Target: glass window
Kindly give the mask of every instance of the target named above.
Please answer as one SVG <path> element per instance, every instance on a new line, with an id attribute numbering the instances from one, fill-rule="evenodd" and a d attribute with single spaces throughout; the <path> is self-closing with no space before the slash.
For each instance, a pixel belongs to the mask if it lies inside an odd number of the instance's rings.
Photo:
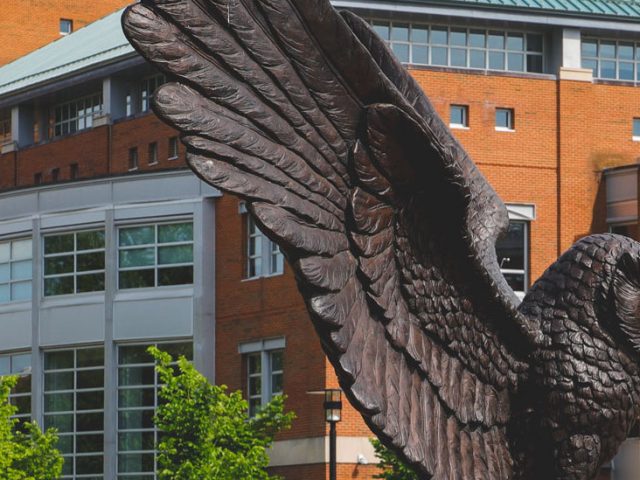
<path id="1" fill-rule="evenodd" d="M 159 440 L 159 434 L 153 423 L 153 417 L 158 404 L 158 392 L 161 387 L 155 369 L 154 359 L 147 353 L 148 344 L 142 345 L 121 345 L 118 349 L 118 439 L 117 443 L 118 459 L 118 479 L 127 480 L 134 479 L 153 479 L 156 469 L 155 446 Z M 169 352 L 175 360 L 182 355 L 189 360 L 193 360 L 193 346 L 191 342 L 154 344 L 160 349 Z"/>
<path id="2" fill-rule="evenodd" d="M 511 288 L 521 297 L 525 294 L 528 287 L 528 222 L 511 220 L 507 234 L 496 242 L 496 252 L 501 270 Z"/>
<path id="3" fill-rule="evenodd" d="M 67 35 L 73 32 L 73 21 L 69 19 L 63 19 L 61 18 L 59 22 L 59 33 L 62 35 Z"/>
<path id="4" fill-rule="evenodd" d="M 158 74 L 146 78 L 141 81 L 140 88 L 140 102 L 141 100 L 140 109 L 141 112 L 146 112 L 150 110 L 152 98 L 154 93 L 157 88 L 166 82 L 166 77 L 162 74 Z"/>
<path id="5" fill-rule="evenodd" d="M 54 427 L 58 429 L 59 440 L 58 447 L 64 457 L 63 479 L 80 478 L 103 479 L 104 427 L 104 349 L 100 347 L 44 352 L 44 428 Z"/>
<path id="6" fill-rule="evenodd" d="M 103 109 L 102 93 L 95 94 L 55 106 L 54 111 L 55 116 L 54 121 L 54 136 L 62 136 L 74 133 L 89 128 L 93 127 L 93 117 L 102 113 Z"/>
<path id="7" fill-rule="evenodd" d="M 178 138 L 176 137 L 170 137 L 168 141 L 168 159 L 170 160 L 177 159 L 178 157 Z"/>
<path id="8" fill-rule="evenodd" d="M 509 130 L 514 130 L 514 113 L 513 109 L 497 108 L 496 111 L 496 129 Z"/>
<path id="9" fill-rule="evenodd" d="M 455 127 L 468 127 L 468 106 L 464 105 L 450 105 L 450 126 Z"/>
<path id="10" fill-rule="evenodd" d="M 157 142 L 153 142 L 148 144 L 148 164 L 150 165 L 154 165 L 158 163 L 158 146 Z"/>
<path id="11" fill-rule="evenodd" d="M 118 260 L 119 270 L 119 288 L 123 289 L 192 284 L 193 280 L 193 222 L 185 222 L 147 225 L 130 227 L 121 227 L 118 232 L 119 256 Z"/>
<path id="12" fill-rule="evenodd" d="M 525 32 L 511 32 L 448 26 L 374 20 L 372 24 L 375 31 L 390 47 L 400 61 L 404 63 L 470 68 L 542 73 L 543 69 L 543 35 L 539 33 Z"/>
<path id="13" fill-rule="evenodd" d="M 0 243 L 0 303 L 4 303 L 8 302 L 30 300 L 32 292 L 32 239 L 21 239 Z"/>
<path id="14" fill-rule="evenodd" d="M 267 403 L 276 395 L 281 395 L 283 392 L 283 360 L 284 350 L 280 349 L 276 350 L 268 350 L 252 353 L 246 355 L 247 382 L 247 394 L 249 406 L 249 415 L 254 416 L 263 405 Z"/>
<path id="15" fill-rule="evenodd" d="M 246 272 L 247 278 L 254 278 L 262 276 L 281 274 L 284 268 L 284 258 L 277 244 L 273 242 L 261 232 L 254 220 L 250 215 L 246 215 L 247 221 L 247 244 L 246 248 L 247 262 Z"/>
<path id="16" fill-rule="evenodd" d="M 88 292 L 103 291 L 105 278 L 105 239 L 104 230 L 92 230 L 94 231 L 75 232 L 44 236 L 44 296 L 50 296 Z"/>
<path id="17" fill-rule="evenodd" d="M 640 71 L 638 67 L 640 60 L 640 50 L 637 43 L 626 41 L 606 40 L 594 38 L 583 38 L 581 45 L 582 63 L 582 67 L 593 71 L 593 77 L 610 80 L 633 81 L 640 80 Z"/>
<path id="18" fill-rule="evenodd" d="M 138 151 L 137 147 L 133 147 L 129 149 L 128 160 L 128 164 L 129 170 L 137 170 L 139 165 L 138 158 Z"/>
<path id="19" fill-rule="evenodd" d="M 636 137 L 640 139 L 640 118 L 633 118 L 632 127 L 632 134 L 634 138 Z"/>
<path id="20" fill-rule="evenodd" d="M 0 110 L 0 146 L 11 142 L 12 138 L 11 129 L 11 109 L 6 109 L 4 110 Z"/>
<path id="21" fill-rule="evenodd" d="M 9 398 L 11 404 L 18 408 L 14 417 L 21 421 L 30 421 L 31 417 L 31 353 L 15 353 L 17 354 L 5 355 L 0 356 L 0 376 L 11 375 L 18 375 L 18 382 L 11 392 Z"/>

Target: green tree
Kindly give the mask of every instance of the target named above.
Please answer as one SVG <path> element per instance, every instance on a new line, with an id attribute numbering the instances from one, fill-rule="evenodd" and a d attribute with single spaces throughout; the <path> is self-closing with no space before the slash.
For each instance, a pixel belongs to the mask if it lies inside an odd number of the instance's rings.
<path id="1" fill-rule="evenodd" d="M 26 422 L 18 427 L 18 420 L 12 417 L 17 411 L 16 407 L 10 404 L 9 397 L 11 389 L 15 387 L 18 379 L 14 376 L 0 377 L 0 478 L 4 480 L 53 480 L 59 478 L 62 470 L 63 460 L 61 454 L 56 448 L 58 438 L 55 430 L 50 429 L 44 434 L 35 422 Z"/>
<path id="2" fill-rule="evenodd" d="M 163 432 L 158 447 L 158 473 L 161 480 L 234 480 L 241 479 L 274 480 L 265 470 L 269 461 L 266 450 L 272 443 L 276 433 L 290 427 L 294 413 L 284 413 L 284 398 L 278 395 L 253 418 L 247 417 L 248 406 L 240 392 L 226 394 L 226 387 L 212 385 L 183 356 L 178 360 L 176 368 L 170 355 L 150 346 L 149 351 L 156 360 L 160 382 L 165 384 L 159 393 L 161 401 L 155 419 L 156 426 Z"/>
<path id="3" fill-rule="evenodd" d="M 371 442 L 374 448 L 376 455 L 379 460 L 378 467 L 383 471 L 379 474 L 374 476 L 374 478 L 388 480 L 420 480 L 418 475 L 410 468 L 398 458 L 396 454 L 383 445 L 378 439 L 372 439 Z"/>

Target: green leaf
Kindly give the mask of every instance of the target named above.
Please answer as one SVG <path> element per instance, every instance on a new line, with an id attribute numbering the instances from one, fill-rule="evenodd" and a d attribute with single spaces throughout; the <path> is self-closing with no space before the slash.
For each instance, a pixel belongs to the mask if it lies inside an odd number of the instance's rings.
<path id="1" fill-rule="evenodd" d="M 158 394 L 164 402 L 159 406 L 154 420 L 156 425 L 163 433 L 158 446 L 158 475 L 161 480 L 199 480 L 203 479 L 232 480 L 247 478 L 259 480 L 274 480 L 278 477 L 269 476 L 266 470 L 269 460 L 266 452 L 273 442 L 275 434 L 289 427 L 295 416 L 292 412 L 284 413 L 285 396 L 278 396 L 262 408 L 254 418 L 248 418 L 248 406 L 240 391 L 227 393 L 227 386 L 211 385 L 186 358 L 180 357 L 175 363 L 171 355 L 151 346 L 148 351 L 156 359 L 156 368 L 160 381 L 164 385 Z"/>

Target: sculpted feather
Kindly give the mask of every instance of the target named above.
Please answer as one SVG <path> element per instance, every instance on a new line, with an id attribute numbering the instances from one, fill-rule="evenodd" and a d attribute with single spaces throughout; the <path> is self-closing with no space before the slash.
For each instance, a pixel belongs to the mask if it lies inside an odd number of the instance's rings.
<path id="1" fill-rule="evenodd" d="M 543 275 L 520 305 L 499 270 L 494 242 L 508 227 L 508 215 L 501 201 L 433 109 L 423 91 L 366 23 L 351 13 L 337 13 L 326 0 L 149 0 L 128 8 L 123 18 L 125 32 L 137 51 L 176 81 L 163 86 L 154 95 L 154 112 L 183 133 L 190 167 L 206 182 L 243 198 L 263 231 L 279 245 L 292 266 L 315 328 L 345 392 L 375 434 L 405 459 L 425 479 L 540 479 L 577 480 L 593 478 L 599 465 L 612 456 L 639 414 L 639 244 L 618 236 L 592 236 L 578 243 Z"/>

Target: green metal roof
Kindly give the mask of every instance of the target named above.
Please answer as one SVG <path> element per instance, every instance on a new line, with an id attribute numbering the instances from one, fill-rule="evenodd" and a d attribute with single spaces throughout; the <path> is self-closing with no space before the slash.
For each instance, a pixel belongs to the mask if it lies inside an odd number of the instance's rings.
<path id="1" fill-rule="evenodd" d="M 55 41 L 0 68 L 0 96 L 21 90 L 37 84 L 41 84 L 101 64 L 118 59 L 125 55 L 135 53 L 133 49 L 124 35 L 121 26 L 120 20 L 123 8 L 91 24 Z"/>
<path id="2" fill-rule="evenodd" d="M 482 6 L 509 9 L 520 9 L 542 11 L 546 11 L 550 13 L 562 13 L 572 15 L 591 15 L 600 16 L 602 15 L 620 17 L 640 17 L 640 0 L 455 0 L 448 2 L 442 2 L 440 3 L 461 4 L 473 4 L 478 6 Z M 424 3 L 430 3 L 430 0 L 424 0 Z"/>

